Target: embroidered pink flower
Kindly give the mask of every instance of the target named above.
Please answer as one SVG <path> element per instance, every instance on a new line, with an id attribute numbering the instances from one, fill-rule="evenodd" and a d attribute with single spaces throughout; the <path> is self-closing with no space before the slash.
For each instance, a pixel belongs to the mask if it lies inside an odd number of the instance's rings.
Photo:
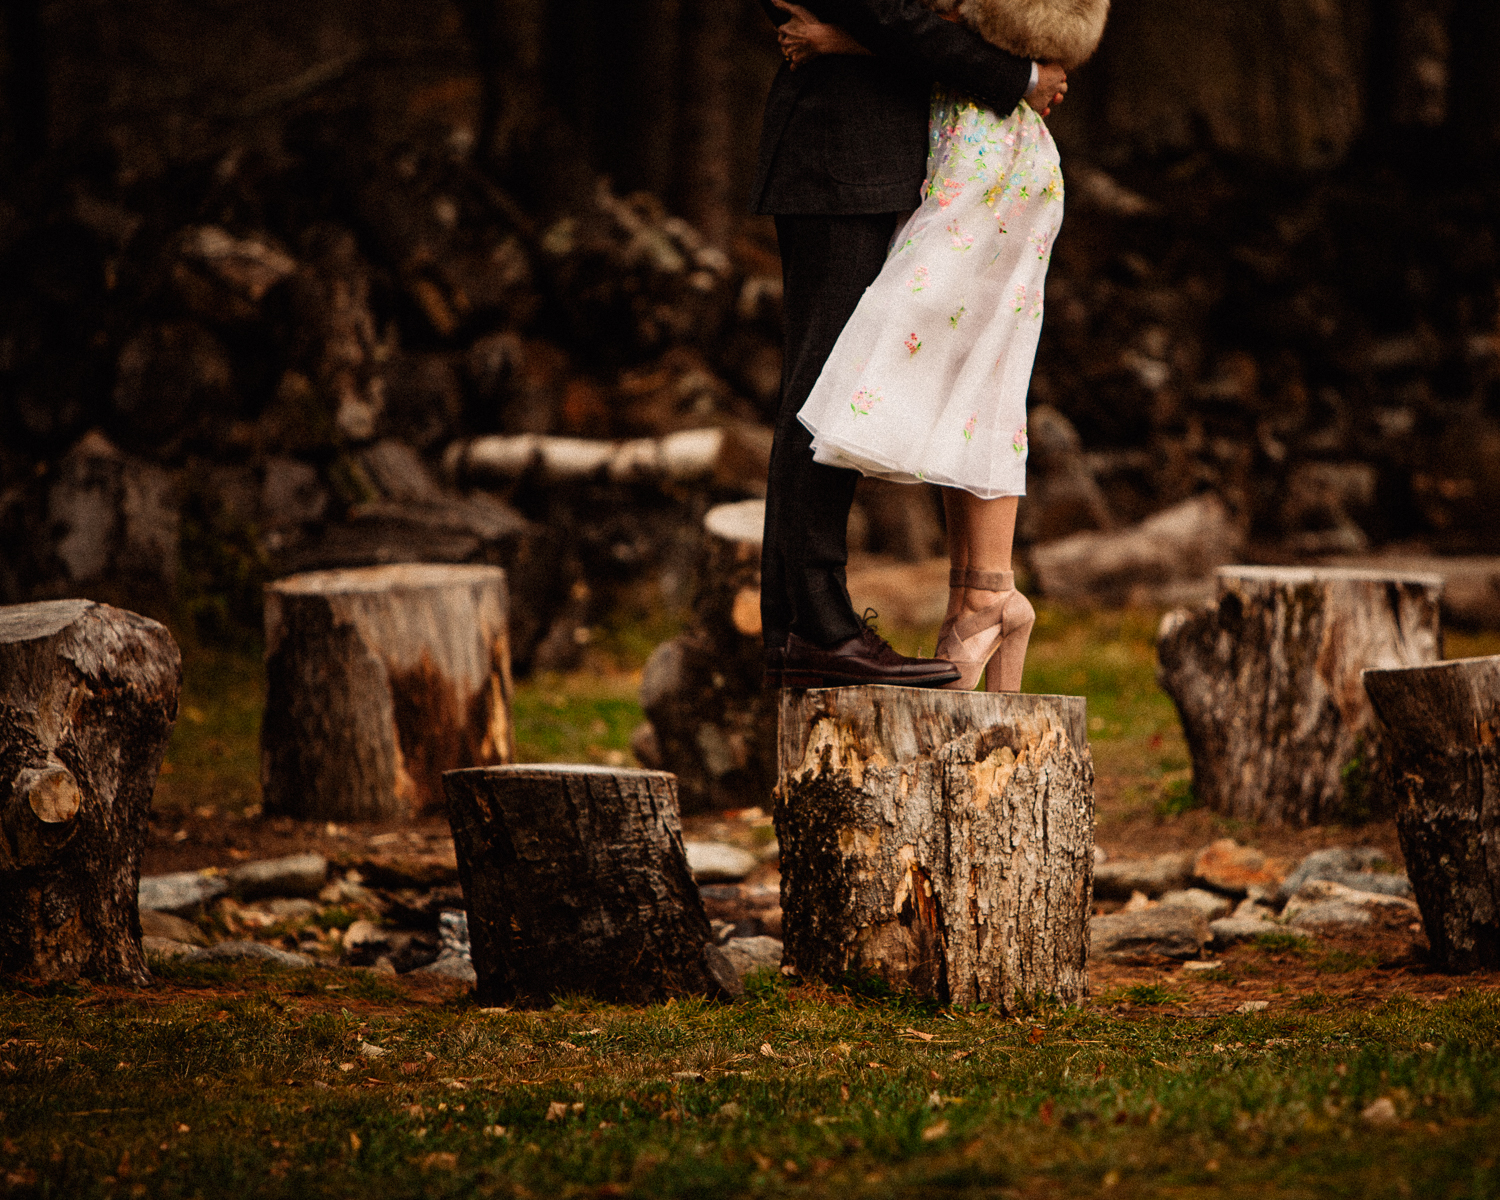
<path id="1" fill-rule="evenodd" d="M 1045 260 L 1050 252 L 1053 236 L 1053 230 L 1040 230 L 1033 234 L 1030 239 L 1037 251 L 1038 260 Z"/>
<path id="2" fill-rule="evenodd" d="M 940 184 L 935 179 L 929 189 L 929 194 L 935 196 L 940 207 L 947 208 L 961 192 L 964 186 L 963 181 L 945 177 Z"/>
<path id="3" fill-rule="evenodd" d="M 929 268 L 925 265 L 920 265 L 916 269 L 908 284 L 911 291 L 916 292 L 920 291 L 926 286 L 929 276 Z"/>
<path id="4" fill-rule="evenodd" d="M 915 332 L 913 332 L 906 337 L 904 344 L 910 355 L 915 355 L 922 345 Z"/>
<path id="5" fill-rule="evenodd" d="M 952 245 L 954 249 L 962 251 L 967 249 L 974 243 L 974 235 L 964 233 L 959 224 L 958 219 L 954 218 L 945 228 L 952 238 Z"/>
<path id="6" fill-rule="evenodd" d="M 1019 456 L 1026 456 L 1028 448 L 1027 426 L 1022 426 L 1016 430 L 1013 436 L 1012 443 L 1014 451 Z"/>
<path id="7" fill-rule="evenodd" d="M 855 392 L 851 402 L 851 410 L 856 415 L 870 415 L 875 404 L 879 402 L 882 398 L 878 393 L 866 388 L 861 388 Z"/>
<path id="8" fill-rule="evenodd" d="M 966 441 L 972 440 L 973 435 L 977 427 L 977 412 L 972 414 L 965 424 L 962 431 Z"/>

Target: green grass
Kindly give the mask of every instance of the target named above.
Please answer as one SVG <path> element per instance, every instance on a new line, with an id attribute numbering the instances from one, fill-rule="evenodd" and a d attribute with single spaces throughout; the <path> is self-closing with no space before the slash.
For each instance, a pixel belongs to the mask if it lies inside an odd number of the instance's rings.
<path id="1" fill-rule="evenodd" d="M 350 999 L 347 973 L 238 972 L 240 991 L 220 994 L 198 967 L 168 994 L 91 993 L 88 989 L 0 993 L 0 1180 L 17 1196 L 642 1196 L 987 1196 L 1109 1194 L 1113 1196 L 1492 1196 L 1500 1118 L 1500 1000 L 1462 991 L 1431 1007 L 1395 998 L 1365 1012 L 1301 1003 L 1278 1013 L 1192 1018 L 1161 1007 L 1128 1013 L 1044 1010 L 1021 1022 L 965 1010 L 920 1016 L 903 1007 L 762 979 L 746 1000 L 728 1007 L 688 1001 L 636 1010 L 570 1001 L 549 1012 L 516 1013 Z M 1372 1127 L 1359 1114 L 1381 1096 L 1395 1103 L 1397 1125 Z"/>
<path id="2" fill-rule="evenodd" d="M 216 812 L 237 814 L 259 812 L 260 794 L 259 734 L 264 694 L 264 670 L 258 649 L 235 650 L 200 647 L 184 644 L 183 681 L 178 720 L 171 736 L 153 804 L 159 812 L 177 814 L 197 810 L 206 816 Z"/>
<path id="3" fill-rule="evenodd" d="M 541 674 L 517 685 L 512 704 L 519 762 L 587 762 L 623 765 L 634 761 L 628 748 L 631 731 L 644 719 L 637 695 L 638 684 L 633 676 L 624 674 Z"/>

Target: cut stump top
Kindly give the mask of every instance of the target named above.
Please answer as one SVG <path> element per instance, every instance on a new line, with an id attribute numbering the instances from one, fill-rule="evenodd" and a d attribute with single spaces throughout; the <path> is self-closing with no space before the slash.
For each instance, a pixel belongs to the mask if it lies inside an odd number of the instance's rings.
<path id="1" fill-rule="evenodd" d="M 704 514 L 703 525 L 707 532 L 726 541 L 752 544 L 758 546 L 762 543 L 765 517 L 765 500 L 753 499 L 717 505 Z"/>
<path id="2" fill-rule="evenodd" d="M 51 637 L 75 622 L 84 613 L 97 606 L 96 602 L 84 599 L 63 599 L 0 607 L 0 644 L 14 644 Z"/>
<path id="3" fill-rule="evenodd" d="M 676 778 L 670 772 L 641 768 L 615 767 L 593 764 L 511 764 L 479 767 L 463 768 L 445 772 L 445 776 L 495 776 L 520 779 L 554 779 L 575 776 L 607 776 L 625 779 L 652 778 Z"/>
<path id="4" fill-rule="evenodd" d="M 414 591 L 503 582 L 505 574 L 502 568 L 485 565 L 410 563 L 398 563 L 366 567 L 312 571 L 285 577 L 267 585 L 267 591 L 290 595 L 319 595 Z"/>
<path id="5" fill-rule="evenodd" d="M 1443 587 L 1444 579 L 1440 574 L 1410 571 L 1336 567 L 1302 567 L 1231 565 L 1218 568 L 1215 574 L 1221 583 L 1235 579 L 1290 586 L 1310 584 L 1347 582 L 1404 583 L 1428 587 Z"/>
<path id="6" fill-rule="evenodd" d="M 893 739 L 888 747 L 900 757 L 922 757 L 952 737 L 966 731 L 1033 717 L 1057 719 L 1073 745 L 1083 751 L 1088 745 L 1086 697 L 1067 695 L 964 691 L 882 685 L 859 685 L 782 693 L 782 725 L 780 741 L 780 770 L 784 776 L 802 762 L 812 730 L 792 716 L 805 720 L 818 713 L 836 712 L 856 721 L 881 721 L 883 738 Z M 884 717 L 876 718 L 878 710 L 893 710 L 902 714 L 901 731 Z"/>

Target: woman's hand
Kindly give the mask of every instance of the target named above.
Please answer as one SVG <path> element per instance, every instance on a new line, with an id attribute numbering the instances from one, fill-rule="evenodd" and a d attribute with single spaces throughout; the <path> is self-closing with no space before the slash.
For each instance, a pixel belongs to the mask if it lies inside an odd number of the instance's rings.
<path id="1" fill-rule="evenodd" d="M 1049 115 L 1052 107 L 1063 102 L 1068 88 L 1065 69 L 1058 64 L 1043 62 L 1038 64 L 1038 83 L 1024 98 L 1028 105 L 1042 117 Z"/>
<path id="2" fill-rule="evenodd" d="M 822 22 L 809 10 L 788 0 L 771 0 L 775 6 L 789 13 L 791 17 L 778 28 L 778 38 L 784 57 L 792 69 L 816 57 L 829 54 L 862 55 L 871 53 L 840 27 Z"/>

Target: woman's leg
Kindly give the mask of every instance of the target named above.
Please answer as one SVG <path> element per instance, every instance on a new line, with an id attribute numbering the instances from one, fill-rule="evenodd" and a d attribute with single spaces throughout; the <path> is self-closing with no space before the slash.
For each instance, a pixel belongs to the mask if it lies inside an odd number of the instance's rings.
<path id="1" fill-rule="evenodd" d="M 963 675 L 953 687 L 973 688 L 988 665 L 987 689 L 1018 692 L 1034 613 L 1029 603 L 1014 588 L 1009 576 L 1019 497 L 1002 497 L 986 500 L 952 487 L 943 491 L 952 565 L 948 611 L 937 653 L 959 665 Z"/>
<path id="2" fill-rule="evenodd" d="M 955 509 L 959 512 L 963 538 L 963 562 L 950 550 L 953 567 L 988 573 L 1011 571 L 1012 549 L 1018 509 L 1018 497 L 1006 496 L 985 500 L 961 489 L 945 490 L 946 509 L 951 517 Z M 998 602 L 1000 594 L 995 591 L 965 587 L 961 603 L 962 610 L 973 612 L 987 608 Z"/>

